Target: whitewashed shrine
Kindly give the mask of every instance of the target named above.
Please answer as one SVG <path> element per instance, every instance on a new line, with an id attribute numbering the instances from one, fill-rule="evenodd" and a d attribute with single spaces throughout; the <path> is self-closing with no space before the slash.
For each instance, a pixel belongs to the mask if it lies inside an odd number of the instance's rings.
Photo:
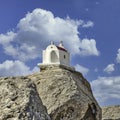
<path id="1" fill-rule="evenodd" d="M 53 64 L 59 64 L 69 66 L 70 64 L 70 54 L 64 47 L 62 42 L 59 42 L 61 43 L 57 46 L 53 43 L 55 42 L 50 42 L 52 43 L 48 46 L 47 47 L 44 51 L 43 49 L 43 60 L 42 65 Z"/>

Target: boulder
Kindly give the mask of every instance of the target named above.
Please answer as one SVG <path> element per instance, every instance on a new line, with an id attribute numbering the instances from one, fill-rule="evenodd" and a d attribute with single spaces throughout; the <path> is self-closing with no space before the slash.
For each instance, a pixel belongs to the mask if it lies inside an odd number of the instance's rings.
<path id="1" fill-rule="evenodd" d="M 117 106 L 112 106 L 102 107 L 102 120 L 120 120 L 120 105 L 115 105 Z"/>
<path id="2" fill-rule="evenodd" d="M 34 81 L 37 87 L 38 92 L 41 98 L 43 103 L 47 108 L 48 113 L 50 116 L 52 120 L 99 120 L 103 119 L 101 117 L 102 114 L 101 109 L 94 97 L 92 93 L 91 87 L 89 83 L 83 76 L 80 72 L 75 71 L 75 69 L 71 67 L 67 67 L 63 65 L 40 65 L 41 71 L 32 75 L 28 76 L 32 81 Z"/>
<path id="3" fill-rule="evenodd" d="M 35 85 L 31 80 L 26 77 L 1 77 L 0 80 L 0 120 L 50 120 L 50 118 L 47 113 L 46 110 L 45 106 L 43 106 L 42 102 L 39 96 Z"/>

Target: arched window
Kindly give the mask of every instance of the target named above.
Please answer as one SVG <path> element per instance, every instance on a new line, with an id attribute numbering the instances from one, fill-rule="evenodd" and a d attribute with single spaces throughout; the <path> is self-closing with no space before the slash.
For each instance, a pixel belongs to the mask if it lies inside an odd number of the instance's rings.
<path id="1" fill-rule="evenodd" d="M 52 51 L 50 55 L 51 55 L 51 63 L 55 63 L 59 62 L 58 56 L 57 55 L 55 51 Z"/>
<path id="2" fill-rule="evenodd" d="M 65 54 L 64 56 L 64 60 L 66 58 Z"/>

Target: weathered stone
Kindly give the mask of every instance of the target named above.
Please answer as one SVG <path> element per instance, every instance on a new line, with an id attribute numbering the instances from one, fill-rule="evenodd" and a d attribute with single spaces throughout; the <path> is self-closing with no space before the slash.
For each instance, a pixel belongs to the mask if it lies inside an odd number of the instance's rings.
<path id="1" fill-rule="evenodd" d="M 34 83 L 29 79 L 25 77 L 3 77 L 1 78 L 0 79 L 0 120 L 50 120 L 50 118 L 47 113 L 46 110 L 46 109 L 43 105 L 39 96 L 36 90 L 36 87 Z"/>
<path id="2" fill-rule="evenodd" d="M 42 65 L 41 68 L 41 72 L 39 73 L 34 74 L 30 76 L 27 77 L 31 78 L 34 81 L 37 86 L 38 91 L 43 103 L 47 108 L 48 112 L 50 115 L 52 120 L 101 120 L 101 109 L 98 104 L 93 95 L 92 92 L 89 82 L 83 77 L 81 73 L 75 71 L 73 68 L 67 67 L 60 65 L 54 65 L 46 66 Z"/>
<path id="3" fill-rule="evenodd" d="M 111 106 L 103 107 L 102 110 L 102 120 L 120 120 L 120 105 L 116 105 L 118 106 Z"/>

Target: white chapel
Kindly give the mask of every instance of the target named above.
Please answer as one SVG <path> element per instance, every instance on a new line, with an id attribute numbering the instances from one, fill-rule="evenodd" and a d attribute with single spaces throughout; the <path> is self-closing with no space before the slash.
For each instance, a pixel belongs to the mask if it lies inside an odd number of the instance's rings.
<path id="1" fill-rule="evenodd" d="M 57 46 L 53 43 L 55 42 L 50 42 L 52 43 L 48 46 L 47 47 L 44 51 L 43 49 L 43 60 L 42 65 L 57 64 L 59 64 L 69 66 L 70 64 L 70 54 L 64 47 L 62 42 L 59 42 L 61 43 Z"/>

